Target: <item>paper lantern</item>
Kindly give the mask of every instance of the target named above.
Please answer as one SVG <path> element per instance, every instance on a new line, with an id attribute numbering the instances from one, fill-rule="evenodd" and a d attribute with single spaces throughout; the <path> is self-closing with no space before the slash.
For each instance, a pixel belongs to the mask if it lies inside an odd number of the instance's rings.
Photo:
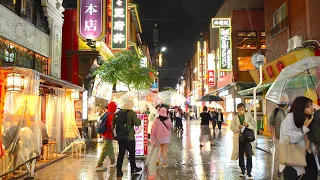
<path id="1" fill-rule="evenodd" d="M 21 89 L 23 86 L 21 75 L 22 74 L 16 73 L 11 73 L 7 74 L 7 82 L 6 87 L 8 92 L 17 92 L 21 91 Z"/>

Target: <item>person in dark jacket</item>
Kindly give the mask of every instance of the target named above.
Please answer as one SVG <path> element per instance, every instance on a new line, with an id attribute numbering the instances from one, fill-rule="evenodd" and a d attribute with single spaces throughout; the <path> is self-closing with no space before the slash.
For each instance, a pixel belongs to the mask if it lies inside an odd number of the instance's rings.
<path id="1" fill-rule="evenodd" d="M 218 108 L 217 116 L 216 120 L 217 118 L 218 129 L 221 130 L 222 123 L 224 122 L 223 114 L 220 108 L 219 110 Z"/>
<path id="2" fill-rule="evenodd" d="M 207 106 L 205 106 L 203 107 L 203 111 L 204 112 L 200 113 L 201 121 L 201 131 L 199 139 L 200 143 L 200 147 L 203 147 L 203 144 L 202 144 L 204 140 L 203 141 L 204 136 L 208 136 L 211 146 L 215 146 L 212 135 L 211 136 L 210 130 L 209 123 L 211 119 L 211 115 L 209 114 Z"/>
<path id="3" fill-rule="evenodd" d="M 103 135 L 102 133 L 101 136 L 103 139 L 103 146 L 101 154 L 97 164 L 96 170 L 99 171 L 104 171 L 108 169 L 102 165 L 106 157 L 108 156 L 110 160 L 110 168 L 114 168 L 116 165 L 114 152 L 113 141 L 112 125 L 112 121 L 114 116 L 115 111 L 117 110 L 117 106 L 115 102 L 110 102 L 107 107 L 104 108 L 105 112 L 104 111 L 105 114 L 101 117 L 107 118 L 106 127 L 106 131 Z"/>
<path id="4" fill-rule="evenodd" d="M 214 133 L 215 132 L 215 128 L 217 123 L 217 113 L 215 108 L 213 108 L 211 113 L 210 111 L 209 113 L 211 117 L 213 132 Z"/>

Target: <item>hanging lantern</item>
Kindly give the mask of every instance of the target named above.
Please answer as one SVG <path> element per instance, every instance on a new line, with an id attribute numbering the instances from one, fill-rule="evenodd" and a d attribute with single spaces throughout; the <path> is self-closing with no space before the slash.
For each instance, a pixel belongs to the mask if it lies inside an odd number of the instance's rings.
<path id="1" fill-rule="evenodd" d="M 7 74 L 7 80 L 6 87 L 8 92 L 17 92 L 21 91 L 22 84 L 21 83 L 22 81 L 21 74 L 17 73 L 11 73 Z"/>
<path id="2" fill-rule="evenodd" d="M 80 96 L 79 91 L 73 91 L 72 94 L 72 98 L 75 100 L 79 100 L 80 98 Z"/>

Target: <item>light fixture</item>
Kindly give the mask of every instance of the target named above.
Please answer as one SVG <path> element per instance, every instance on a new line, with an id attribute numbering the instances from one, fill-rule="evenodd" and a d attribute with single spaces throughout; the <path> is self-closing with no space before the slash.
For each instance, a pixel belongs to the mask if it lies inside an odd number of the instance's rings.
<path id="1" fill-rule="evenodd" d="M 96 48 L 96 42 L 91 39 L 86 39 L 87 43 L 86 43 L 88 46 L 92 48 Z"/>
<path id="2" fill-rule="evenodd" d="M 197 68 L 195 68 L 193 72 L 194 73 L 198 72 L 197 71 Z"/>
<path id="3" fill-rule="evenodd" d="M 161 52 L 165 52 L 166 51 L 166 47 L 162 47 L 161 50 Z"/>
<path id="4" fill-rule="evenodd" d="M 79 100 L 80 98 L 80 96 L 79 91 L 73 91 L 72 94 L 71 94 L 73 99 L 75 100 Z"/>
<path id="5" fill-rule="evenodd" d="M 19 73 L 10 73 L 6 75 L 8 76 L 7 77 L 6 88 L 8 92 L 17 92 L 21 91 L 21 89 L 23 85 L 22 83 L 21 85 L 22 80 L 21 78 L 21 74 Z"/>

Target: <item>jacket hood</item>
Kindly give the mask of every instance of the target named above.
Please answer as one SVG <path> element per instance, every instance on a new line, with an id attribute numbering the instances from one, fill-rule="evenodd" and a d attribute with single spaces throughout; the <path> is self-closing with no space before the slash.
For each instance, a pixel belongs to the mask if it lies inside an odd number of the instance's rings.
<path id="1" fill-rule="evenodd" d="M 116 112 L 117 108 L 117 104 L 114 102 L 110 102 L 108 105 L 108 112 L 114 112 L 112 113 Z"/>

